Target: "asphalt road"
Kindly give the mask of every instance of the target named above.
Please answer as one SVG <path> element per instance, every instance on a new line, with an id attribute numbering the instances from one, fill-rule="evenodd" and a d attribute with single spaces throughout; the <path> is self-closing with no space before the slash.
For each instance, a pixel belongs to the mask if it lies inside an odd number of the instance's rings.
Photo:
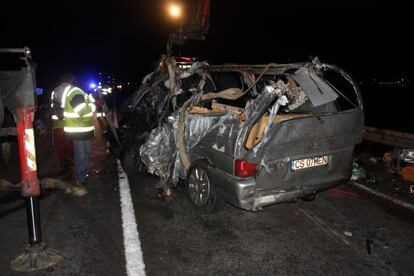
<path id="1" fill-rule="evenodd" d="M 195 210 L 181 189 L 177 189 L 173 199 L 166 201 L 158 197 L 154 188 L 157 178 L 146 174 L 129 175 L 132 197 L 147 275 L 366 275 L 414 275 L 414 215 L 410 212 L 378 199 L 349 185 L 343 185 L 319 194 L 315 201 L 275 205 L 256 213 L 242 210 L 227 204 L 222 212 L 203 216 Z M 0 192 L 0 275 L 126 275 L 119 192 L 115 160 L 109 159 L 101 162 L 106 171 L 94 176 L 88 187 L 89 194 L 80 198 L 69 195 L 60 190 L 44 191 L 41 203 L 43 239 L 64 258 L 55 266 L 36 273 L 27 274 L 15 273 L 10 270 L 10 260 L 21 252 L 27 240 L 25 210 L 17 192 Z"/>

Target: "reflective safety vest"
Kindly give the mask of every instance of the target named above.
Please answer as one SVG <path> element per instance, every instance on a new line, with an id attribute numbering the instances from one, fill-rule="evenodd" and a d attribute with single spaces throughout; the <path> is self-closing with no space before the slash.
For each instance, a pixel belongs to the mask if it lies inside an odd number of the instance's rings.
<path id="1" fill-rule="evenodd" d="M 63 119 L 64 121 L 63 112 L 63 107 L 61 106 L 62 100 L 63 95 L 72 87 L 69 83 L 63 83 L 54 89 L 51 94 L 50 104 L 51 112 L 51 118 L 53 121 L 53 128 L 63 128 L 64 124 Z"/>
<path id="2" fill-rule="evenodd" d="M 95 111 L 96 107 L 94 103 L 95 101 L 92 96 L 87 94 L 77 87 L 71 85 L 70 89 L 66 90 L 62 97 L 62 101 L 61 106 L 63 107 L 64 127 L 65 136 L 70 139 L 77 140 L 86 140 L 92 138 L 94 134 L 93 114 Z M 82 97 L 82 102 L 72 106 L 72 101 L 76 97 Z"/>
<path id="3" fill-rule="evenodd" d="M 100 112 L 97 112 L 96 115 L 97 118 L 101 118 L 106 117 L 106 115 L 104 111 Z"/>

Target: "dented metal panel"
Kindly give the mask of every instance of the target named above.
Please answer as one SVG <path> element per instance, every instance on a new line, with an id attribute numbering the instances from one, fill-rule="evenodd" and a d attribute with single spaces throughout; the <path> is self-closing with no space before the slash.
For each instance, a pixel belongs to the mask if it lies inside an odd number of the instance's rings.
<path id="1" fill-rule="evenodd" d="M 337 93 L 325 82 L 317 75 L 315 71 L 311 66 L 306 66 L 308 67 L 303 67 L 297 70 L 292 76 L 299 84 L 305 92 L 309 98 L 313 106 L 316 107 L 335 101 L 338 97 Z"/>
<path id="2" fill-rule="evenodd" d="M 298 187 L 316 184 L 328 180 L 347 178 L 351 170 L 350 166 L 352 158 L 353 146 L 361 142 L 361 135 L 363 127 L 363 123 L 360 110 L 353 111 L 321 116 L 321 121 L 315 117 L 307 117 L 299 119 L 295 119 L 272 126 L 266 135 L 268 139 L 264 139 L 262 144 L 255 151 L 255 158 L 259 161 L 260 167 L 260 172 L 256 178 L 258 189 L 273 189 L 281 191 L 297 189 Z M 329 156 L 329 161 L 328 165 L 293 172 L 290 166 L 292 161 L 305 158 L 321 157 L 319 156 Z"/>

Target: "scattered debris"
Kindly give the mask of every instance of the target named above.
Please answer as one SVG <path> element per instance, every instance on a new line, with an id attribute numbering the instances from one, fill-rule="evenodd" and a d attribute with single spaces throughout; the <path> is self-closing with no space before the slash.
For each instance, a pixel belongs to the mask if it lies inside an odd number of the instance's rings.
<path id="1" fill-rule="evenodd" d="M 355 181 L 361 178 L 365 178 L 366 176 L 366 171 L 361 167 L 354 161 L 352 165 L 352 173 L 351 180 Z"/>
<path id="2" fill-rule="evenodd" d="M 369 157 L 369 161 L 373 163 L 378 163 L 378 161 L 375 157 L 371 157 L 370 159 Z"/>
<path id="3" fill-rule="evenodd" d="M 406 165 L 401 171 L 401 176 L 404 180 L 414 182 L 414 164 L 408 164 L 410 165 Z"/>
<path id="4" fill-rule="evenodd" d="M 410 195 L 414 195 L 414 185 L 410 185 L 409 189 L 409 193 Z"/>
<path id="5" fill-rule="evenodd" d="M 61 189 L 65 191 L 65 193 L 70 193 L 76 196 L 82 196 L 87 193 L 85 189 L 80 189 L 71 184 L 71 183 L 54 178 L 45 178 L 40 181 L 40 182 L 42 189 Z M 21 184 L 20 183 L 14 184 L 9 182 L 9 181 L 2 179 L 0 179 L 0 190 L 6 190 L 19 191 L 20 189 Z"/>
<path id="6" fill-rule="evenodd" d="M 383 162 L 387 163 L 391 163 L 393 161 L 394 157 L 392 152 L 386 152 L 383 156 L 382 161 L 383 159 Z"/>
<path id="7" fill-rule="evenodd" d="M 2 179 L 0 179 L 0 190 L 18 190 L 16 191 L 20 190 L 20 186 L 19 182 L 18 184 L 13 184 L 6 180 Z"/>
<path id="8" fill-rule="evenodd" d="M 352 237 L 353 236 L 352 232 L 348 231 L 346 231 L 345 230 L 344 235 L 348 237 Z"/>
<path id="9" fill-rule="evenodd" d="M 414 164 L 414 149 L 402 149 L 401 152 L 400 159 L 404 161 L 405 162 L 409 163 Z"/>

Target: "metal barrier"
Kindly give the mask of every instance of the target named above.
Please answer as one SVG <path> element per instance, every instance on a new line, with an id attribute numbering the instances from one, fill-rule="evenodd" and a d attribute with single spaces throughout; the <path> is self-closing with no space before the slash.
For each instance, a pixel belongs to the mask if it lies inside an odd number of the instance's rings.
<path id="1" fill-rule="evenodd" d="M 390 130 L 382 129 L 371 127 L 365 127 L 364 129 L 363 138 L 364 140 L 382 144 L 398 148 L 407 149 L 414 149 L 414 134 Z"/>

